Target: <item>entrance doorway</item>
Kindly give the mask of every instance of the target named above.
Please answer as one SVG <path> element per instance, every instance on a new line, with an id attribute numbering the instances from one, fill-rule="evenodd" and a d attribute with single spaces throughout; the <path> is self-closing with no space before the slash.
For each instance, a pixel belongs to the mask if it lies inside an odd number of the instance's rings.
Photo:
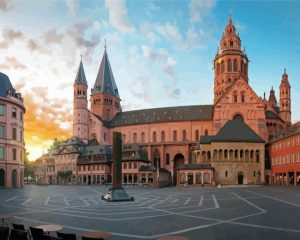
<path id="1" fill-rule="evenodd" d="M 12 185 L 13 187 L 17 187 L 17 171 L 15 170 L 13 170 L 12 175 Z"/>
<path id="2" fill-rule="evenodd" d="M 176 185 L 177 183 L 177 169 L 179 166 L 184 164 L 184 157 L 183 155 L 179 153 L 180 154 L 176 154 L 174 158 L 173 175 L 173 184 Z"/>
<path id="3" fill-rule="evenodd" d="M 0 187 L 3 187 L 4 189 L 5 185 L 5 173 L 4 169 L 0 169 Z"/>
<path id="4" fill-rule="evenodd" d="M 239 185 L 243 184 L 244 176 L 243 177 L 243 172 L 239 172 L 238 175 L 238 183 Z"/>
<path id="5" fill-rule="evenodd" d="M 193 185 L 194 181 L 193 180 L 193 175 L 194 174 L 190 173 L 188 175 L 188 185 Z"/>

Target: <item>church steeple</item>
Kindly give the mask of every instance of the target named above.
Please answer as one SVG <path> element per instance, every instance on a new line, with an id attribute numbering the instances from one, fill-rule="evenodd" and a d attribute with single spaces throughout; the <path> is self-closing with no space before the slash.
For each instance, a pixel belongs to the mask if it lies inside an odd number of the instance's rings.
<path id="1" fill-rule="evenodd" d="M 214 81 L 214 104 L 218 101 L 226 91 L 229 86 L 239 78 L 243 78 L 248 84 L 248 63 L 249 61 L 246 52 L 241 49 L 241 41 L 239 36 L 236 32 L 236 29 L 233 23 L 232 17 L 233 16 L 229 15 L 229 20 L 224 32 L 220 41 L 220 45 L 219 50 L 216 55 L 214 61 L 215 78 Z"/>
<path id="2" fill-rule="evenodd" d="M 288 80 L 288 76 L 286 72 L 286 69 L 284 69 L 284 73 L 283 73 L 281 82 L 279 90 L 280 92 L 280 117 L 286 122 L 288 126 L 291 124 L 291 87 Z"/>
<path id="3" fill-rule="evenodd" d="M 116 85 L 112 70 L 110 64 L 106 49 L 106 45 L 105 44 L 105 49 L 97 76 L 94 86 L 92 90 L 92 95 L 98 93 L 103 93 L 119 97 L 118 89 Z"/>
<path id="4" fill-rule="evenodd" d="M 81 59 L 80 63 L 74 83 L 73 87 L 74 89 L 74 93 L 73 104 L 74 102 L 73 111 L 73 136 L 75 136 L 86 142 L 88 139 L 88 121 L 87 123 L 88 116 L 88 112 L 87 103 L 88 105 L 87 96 L 87 91 L 88 87 L 82 62 L 82 60 Z"/>
<path id="5" fill-rule="evenodd" d="M 74 84 L 83 84 L 87 85 L 87 83 L 84 70 L 82 62 L 82 59 L 81 59 L 79 67 L 77 73 Z"/>
<path id="6" fill-rule="evenodd" d="M 105 43 L 104 53 L 102 59 L 96 79 L 94 86 L 91 91 L 91 111 L 95 114 L 99 116 L 104 120 L 110 120 L 114 117 L 116 113 L 121 111 L 120 103 L 121 99 L 120 99 L 118 90 L 113 74 L 111 67 L 106 49 L 106 41 Z"/>
<path id="7" fill-rule="evenodd" d="M 277 98 L 276 100 L 275 92 L 273 88 L 273 85 L 270 91 L 269 100 L 268 100 L 272 107 L 276 107 L 277 103 Z"/>

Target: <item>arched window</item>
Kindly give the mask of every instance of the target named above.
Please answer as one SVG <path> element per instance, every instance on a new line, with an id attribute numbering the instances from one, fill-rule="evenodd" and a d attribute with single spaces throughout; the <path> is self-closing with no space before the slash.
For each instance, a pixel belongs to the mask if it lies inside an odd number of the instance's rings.
<path id="1" fill-rule="evenodd" d="M 221 64 L 217 63 L 216 68 L 216 74 L 219 75 L 220 73 L 220 65 Z"/>
<path id="2" fill-rule="evenodd" d="M 198 128 L 195 132 L 195 140 L 198 141 L 199 141 L 199 132 Z"/>
<path id="3" fill-rule="evenodd" d="M 247 68 L 248 68 L 246 63 L 244 66 L 244 74 L 247 75 Z"/>
<path id="4" fill-rule="evenodd" d="M 170 154 L 168 152 L 166 155 L 166 165 L 169 165 L 170 163 Z"/>
<path id="5" fill-rule="evenodd" d="M 126 135 L 124 133 L 122 136 L 122 142 L 125 143 L 126 143 Z"/>
<path id="6" fill-rule="evenodd" d="M 232 72 L 232 62 L 230 58 L 227 62 L 227 72 Z"/>
<path id="7" fill-rule="evenodd" d="M 243 90 L 241 93 L 241 102 L 245 102 L 245 92 Z"/>
<path id="8" fill-rule="evenodd" d="M 233 66 L 233 71 L 236 72 L 238 71 L 238 64 L 236 59 L 234 59 Z"/>
<path id="9" fill-rule="evenodd" d="M 173 141 L 177 141 L 177 131 L 175 129 L 173 132 Z"/>
<path id="10" fill-rule="evenodd" d="M 233 40 L 230 40 L 230 47 L 233 47 Z"/>
<path id="11" fill-rule="evenodd" d="M 237 103 L 238 99 L 237 95 L 237 91 L 234 91 L 233 94 L 233 102 L 236 103 Z"/>
<path id="12" fill-rule="evenodd" d="M 225 177 L 228 177 L 228 171 L 225 171 Z"/>
<path id="13" fill-rule="evenodd" d="M 242 60 L 240 65 L 241 71 L 241 73 L 244 73 L 244 64 Z"/>
<path id="14" fill-rule="evenodd" d="M 152 140 L 155 144 L 156 140 L 156 134 L 155 130 L 152 134 Z"/>
<path id="15" fill-rule="evenodd" d="M 222 61 L 221 66 L 221 73 L 224 73 L 224 61 Z"/>
<path id="16" fill-rule="evenodd" d="M 145 133 L 143 131 L 141 134 L 141 143 L 145 143 Z"/>
<path id="17" fill-rule="evenodd" d="M 136 143 L 137 143 L 137 133 L 134 133 L 133 136 L 133 142 Z"/>
<path id="18" fill-rule="evenodd" d="M 165 142 L 165 131 L 162 131 L 161 134 L 161 142 Z"/>
<path id="19" fill-rule="evenodd" d="M 186 141 L 186 132 L 187 131 L 183 130 L 182 135 L 182 141 Z"/>
<path id="20" fill-rule="evenodd" d="M 205 134 L 207 137 L 208 133 L 208 129 L 205 129 Z"/>

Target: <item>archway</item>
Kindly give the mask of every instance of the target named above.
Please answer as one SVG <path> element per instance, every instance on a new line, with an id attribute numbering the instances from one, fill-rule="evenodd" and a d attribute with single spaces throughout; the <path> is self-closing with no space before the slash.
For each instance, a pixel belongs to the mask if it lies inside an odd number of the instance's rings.
<path id="1" fill-rule="evenodd" d="M 88 185 L 91 185 L 91 177 L 92 176 L 88 175 Z"/>
<path id="2" fill-rule="evenodd" d="M 243 184 L 244 179 L 243 172 L 239 171 L 241 172 L 238 172 L 238 184 L 241 185 Z"/>
<path id="3" fill-rule="evenodd" d="M 233 118 L 233 120 L 240 121 L 244 122 L 244 119 L 242 115 L 240 114 L 236 114 Z"/>
<path id="4" fill-rule="evenodd" d="M 180 153 L 179 153 L 174 156 L 173 171 L 173 184 L 175 184 L 176 186 L 177 182 L 177 169 L 179 166 L 184 164 L 184 156 Z"/>
<path id="5" fill-rule="evenodd" d="M 12 187 L 17 187 L 17 171 L 14 169 L 12 172 Z"/>
<path id="6" fill-rule="evenodd" d="M 3 187 L 4 189 L 5 185 L 5 173 L 4 169 L 0 169 L 0 187 Z"/>

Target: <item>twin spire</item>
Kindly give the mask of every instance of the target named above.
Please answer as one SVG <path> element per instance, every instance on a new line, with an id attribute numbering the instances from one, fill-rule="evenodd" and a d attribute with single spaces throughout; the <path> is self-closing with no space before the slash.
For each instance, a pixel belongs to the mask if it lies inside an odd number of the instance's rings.
<path id="1" fill-rule="evenodd" d="M 98 72 L 94 86 L 91 91 L 93 96 L 93 94 L 102 93 L 119 97 L 118 89 L 116 84 L 110 64 L 108 56 L 106 50 L 107 45 L 106 44 L 106 40 L 105 38 L 104 52 L 100 66 Z M 83 66 L 82 61 L 82 57 L 81 55 L 81 59 L 77 74 L 75 80 L 74 84 L 82 84 L 87 85 L 87 83 Z"/>

